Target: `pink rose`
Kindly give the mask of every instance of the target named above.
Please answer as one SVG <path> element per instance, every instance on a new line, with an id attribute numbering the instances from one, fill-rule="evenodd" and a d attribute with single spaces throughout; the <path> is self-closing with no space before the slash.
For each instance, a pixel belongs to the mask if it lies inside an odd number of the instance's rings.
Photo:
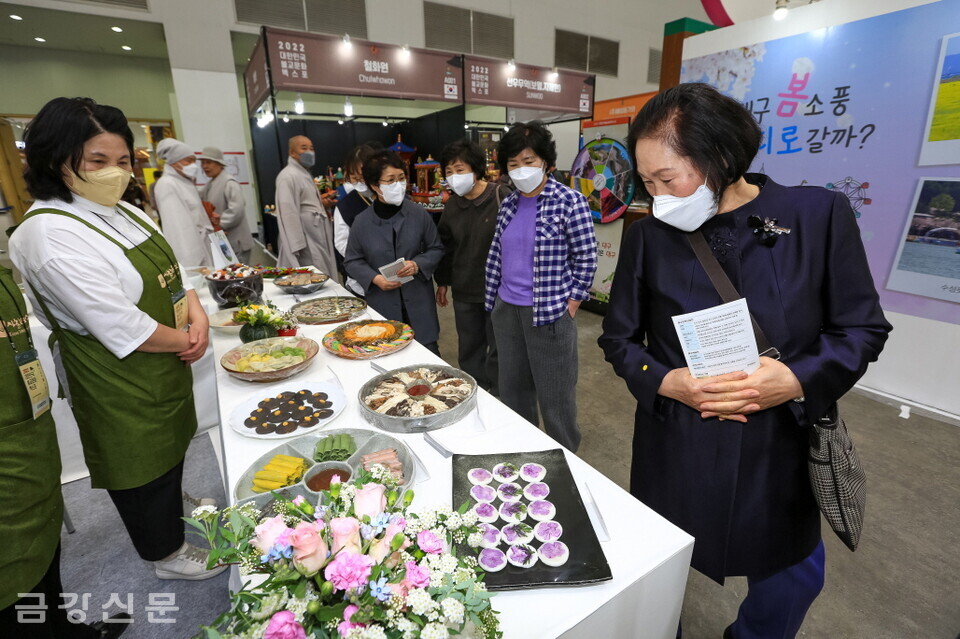
<path id="1" fill-rule="evenodd" d="M 368 555 L 374 558 L 377 563 L 383 562 L 384 559 L 393 552 L 391 547 L 393 539 L 398 533 L 402 533 L 402 528 L 397 524 L 388 524 L 386 528 L 382 539 L 376 540 L 372 543 L 368 551 Z M 404 549 L 410 545 L 410 541 L 405 539 L 399 550 Z"/>
<path id="2" fill-rule="evenodd" d="M 409 560 L 406 564 L 406 570 L 403 582 L 410 588 L 425 588 L 429 586 L 430 580 L 430 572 L 427 567 L 419 565 L 415 562 Z"/>
<path id="3" fill-rule="evenodd" d="M 271 619 L 263 635 L 264 639 L 306 639 L 307 636 L 303 627 L 295 621 L 294 613 L 286 610 L 274 614 Z"/>
<path id="4" fill-rule="evenodd" d="M 444 548 L 444 543 L 436 534 L 429 530 L 422 530 L 417 536 L 417 544 L 420 549 L 426 553 L 435 554 L 439 554 L 443 552 Z"/>
<path id="5" fill-rule="evenodd" d="M 358 554 L 361 552 L 360 545 L 360 523 L 356 518 L 350 517 L 343 518 L 334 518 L 329 523 L 332 536 L 332 547 L 331 551 L 335 553 L 339 551 L 352 552 Z"/>
<path id="6" fill-rule="evenodd" d="M 370 483 L 365 485 L 356 491 L 354 499 L 354 508 L 355 514 L 358 519 L 362 519 L 365 514 L 372 519 L 384 511 L 386 507 L 386 498 L 384 495 L 386 488 L 383 484 Z"/>
<path id="7" fill-rule="evenodd" d="M 255 528 L 255 536 L 250 543 L 264 554 L 268 553 L 285 532 L 289 530 L 283 521 L 282 516 L 278 515 L 263 522 Z"/>
<path id="8" fill-rule="evenodd" d="M 328 552 L 327 545 L 320 534 L 323 529 L 322 523 L 314 523 L 300 522 L 290 536 L 290 542 L 294 551 L 293 557 L 296 565 L 304 571 L 306 575 L 310 576 L 320 570 L 327 558 Z"/>
<path id="9" fill-rule="evenodd" d="M 345 608 L 343 615 L 344 621 L 339 624 L 337 630 L 341 637 L 345 637 L 352 628 L 362 628 L 366 626 L 366 624 L 356 623 L 351 623 L 350 620 L 355 612 L 359 609 L 358 606 L 351 604 Z"/>
<path id="10" fill-rule="evenodd" d="M 374 561 L 371 557 L 351 552 L 341 552 L 325 567 L 324 574 L 327 580 L 333 583 L 335 591 L 352 589 L 367 584 Z"/>

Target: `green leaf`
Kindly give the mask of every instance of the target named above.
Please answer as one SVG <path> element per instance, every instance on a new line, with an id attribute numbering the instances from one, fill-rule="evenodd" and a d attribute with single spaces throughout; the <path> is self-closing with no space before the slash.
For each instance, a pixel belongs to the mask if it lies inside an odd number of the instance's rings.
<path id="1" fill-rule="evenodd" d="M 300 580 L 297 584 L 293 590 L 293 597 L 298 599 L 302 599 L 306 597 L 307 581 L 305 580 Z"/>
<path id="2" fill-rule="evenodd" d="M 316 614 L 316 618 L 322 623 L 323 623 L 337 619 L 342 619 L 344 611 L 349 604 L 349 602 L 345 601 L 332 606 L 325 606 Z"/>

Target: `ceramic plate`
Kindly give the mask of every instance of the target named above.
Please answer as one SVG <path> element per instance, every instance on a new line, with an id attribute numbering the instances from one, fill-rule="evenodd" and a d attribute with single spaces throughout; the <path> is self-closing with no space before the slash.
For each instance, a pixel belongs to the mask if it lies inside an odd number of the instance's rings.
<path id="1" fill-rule="evenodd" d="M 258 439 L 284 439 L 304 435 L 316 430 L 322 429 L 332 421 L 342 412 L 346 405 L 346 397 L 343 390 L 338 384 L 328 381 L 311 381 L 290 381 L 262 388 L 235 407 L 230 416 L 230 425 L 233 430 L 247 437 Z M 276 433 L 262 434 L 256 433 L 255 429 L 245 426 L 245 422 L 262 401 L 269 398 L 275 398 L 281 393 L 287 391 L 295 393 L 301 390 L 308 390 L 312 393 L 320 392 L 328 394 L 328 400 L 332 405 L 329 410 L 333 411 L 332 415 L 326 418 L 317 420 L 314 426 L 309 428 L 299 427 L 289 433 L 281 434 Z"/>

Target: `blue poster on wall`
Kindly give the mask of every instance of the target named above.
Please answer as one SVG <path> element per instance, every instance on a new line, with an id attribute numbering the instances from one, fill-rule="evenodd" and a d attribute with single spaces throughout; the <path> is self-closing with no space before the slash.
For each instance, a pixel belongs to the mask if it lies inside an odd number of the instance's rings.
<path id="1" fill-rule="evenodd" d="M 683 61 L 682 82 L 707 82 L 746 105 L 757 116 L 765 139 L 751 170 L 768 174 L 779 183 L 816 185 L 845 193 L 852 203 L 885 310 L 960 324 L 960 33 L 960 6 L 955 2 L 941 2 Z"/>

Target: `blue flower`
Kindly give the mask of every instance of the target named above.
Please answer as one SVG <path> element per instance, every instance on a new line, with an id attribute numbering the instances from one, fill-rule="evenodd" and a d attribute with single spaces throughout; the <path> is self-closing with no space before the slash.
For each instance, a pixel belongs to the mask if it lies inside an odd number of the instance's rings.
<path id="1" fill-rule="evenodd" d="M 391 596 L 391 587 L 387 583 L 387 577 L 382 577 L 378 580 L 372 580 L 369 582 L 370 594 L 381 602 L 387 601 Z"/>
<path id="2" fill-rule="evenodd" d="M 278 561 L 282 559 L 288 559 L 292 557 L 293 551 L 292 546 L 276 544 L 270 550 L 268 554 L 261 557 L 261 561 L 265 563 L 267 561 Z"/>
<path id="3" fill-rule="evenodd" d="M 375 533 L 378 534 L 382 532 L 387 526 L 391 521 L 391 517 L 385 513 L 381 513 L 374 518 L 371 522 L 371 526 L 375 529 Z"/>
<path id="4" fill-rule="evenodd" d="M 374 528 L 370 525 L 365 523 L 360 525 L 360 533 L 362 538 L 366 540 L 370 539 L 374 536 L 375 532 Z"/>
<path id="5" fill-rule="evenodd" d="M 314 516 L 316 520 L 323 520 L 326 514 L 329 507 L 325 505 L 317 505 L 315 511 Z"/>

